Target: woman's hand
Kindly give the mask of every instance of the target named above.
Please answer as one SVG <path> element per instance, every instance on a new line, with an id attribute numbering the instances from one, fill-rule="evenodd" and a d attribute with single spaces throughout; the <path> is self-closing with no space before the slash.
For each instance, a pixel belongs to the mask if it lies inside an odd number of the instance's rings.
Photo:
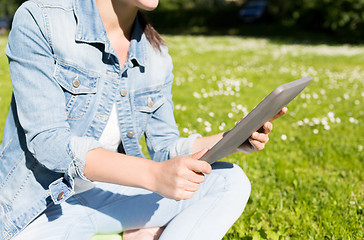
<path id="1" fill-rule="evenodd" d="M 208 149 L 204 149 L 199 152 L 187 157 L 181 157 L 181 156 L 173 158 L 164 162 L 157 163 L 153 170 L 155 178 L 154 186 L 152 187 L 152 191 L 157 193 L 165 197 L 177 200 L 181 200 L 188 199 L 193 197 L 195 191 L 199 189 L 200 185 L 205 179 L 205 174 L 209 174 L 212 170 L 211 165 L 204 161 L 197 160 L 200 158 L 208 151 Z"/>
<path id="2" fill-rule="evenodd" d="M 273 126 L 271 122 L 283 115 L 287 112 L 287 108 L 285 107 L 271 119 L 263 125 L 261 129 L 257 130 L 259 131 L 253 133 L 249 139 L 237 148 L 238 153 L 239 152 L 244 152 L 248 153 L 263 150 L 266 144 L 269 140 L 269 135 L 273 128 Z"/>

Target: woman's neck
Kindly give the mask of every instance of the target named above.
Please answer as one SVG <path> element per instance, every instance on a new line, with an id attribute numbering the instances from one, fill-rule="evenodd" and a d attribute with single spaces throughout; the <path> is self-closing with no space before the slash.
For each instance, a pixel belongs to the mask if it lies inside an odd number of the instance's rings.
<path id="1" fill-rule="evenodd" d="M 136 17 L 138 9 L 136 6 L 129 5 L 123 1 L 117 0 L 95 0 L 108 37 L 118 57 L 121 64 L 124 64 L 127 58 L 129 49 L 133 26 L 134 21 Z"/>
<path id="2" fill-rule="evenodd" d="M 130 40 L 133 25 L 138 9 L 137 7 L 129 5 L 123 1 L 113 0 L 95 0 L 102 20 L 107 33 L 111 35 L 118 35 L 127 39 Z"/>

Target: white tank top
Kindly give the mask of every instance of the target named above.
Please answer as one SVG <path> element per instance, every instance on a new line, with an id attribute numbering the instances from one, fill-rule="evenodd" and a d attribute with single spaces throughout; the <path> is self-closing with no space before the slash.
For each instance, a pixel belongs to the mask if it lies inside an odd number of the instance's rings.
<path id="1" fill-rule="evenodd" d="M 120 145 L 121 141 L 120 128 L 118 122 L 117 112 L 116 105 L 114 104 L 107 123 L 103 132 L 99 140 L 100 143 L 102 144 L 103 148 L 112 151 L 117 152 L 118 146 Z M 88 190 L 94 187 L 94 183 L 83 180 L 80 178 L 76 178 L 74 179 L 75 189 L 75 193 L 80 193 Z"/>

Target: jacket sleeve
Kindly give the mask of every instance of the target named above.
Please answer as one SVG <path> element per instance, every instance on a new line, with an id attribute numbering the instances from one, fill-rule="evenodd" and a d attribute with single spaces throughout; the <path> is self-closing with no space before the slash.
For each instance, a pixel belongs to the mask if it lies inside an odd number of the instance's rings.
<path id="1" fill-rule="evenodd" d="M 166 99 L 163 105 L 156 110 L 153 114 L 147 125 L 147 133 L 146 131 L 148 149 L 152 159 L 156 161 L 164 161 L 177 156 L 184 156 L 192 154 L 192 147 L 196 138 L 202 136 L 199 134 L 194 134 L 186 138 L 180 136 L 174 116 L 174 105 L 172 99 L 172 85 L 174 76 L 172 72 L 173 68 L 172 60 L 167 51 L 167 47 L 162 49 L 164 54 L 166 71 L 164 84 L 162 90 L 163 95 Z"/>
<path id="2" fill-rule="evenodd" d="M 90 138 L 86 138 L 73 135 L 67 122 L 67 115 L 65 105 L 65 99 L 63 91 L 53 77 L 55 68 L 55 60 L 53 56 L 52 45 L 49 35 L 50 31 L 49 26 L 46 22 L 46 18 L 43 10 L 34 3 L 27 2 L 20 7 L 15 15 L 6 50 L 6 54 L 9 60 L 9 65 L 14 95 L 17 107 L 18 115 L 20 124 L 24 130 L 26 138 L 27 148 L 40 163 L 47 168 L 55 172 L 64 173 L 65 178 L 72 191 L 73 185 L 73 178 L 78 177 L 85 179 L 83 172 L 85 165 L 85 158 L 87 151 L 101 146 L 96 140 Z"/>

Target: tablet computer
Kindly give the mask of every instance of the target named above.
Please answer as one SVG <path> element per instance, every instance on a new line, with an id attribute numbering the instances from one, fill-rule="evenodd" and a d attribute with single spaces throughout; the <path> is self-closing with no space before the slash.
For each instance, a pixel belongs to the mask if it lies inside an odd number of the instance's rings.
<path id="1" fill-rule="evenodd" d="M 264 123 L 268 121 L 273 117 L 284 107 L 291 101 L 312 81 L 312 77 L 308 76 L 279 86 L 274 90 L 262 101 L 244 118 L 232 129 L 224 135 L 224 137 L 218 142 L 203 156 L 199 159 L 211 164 L 230 154 L 234 150 L 248 139 L 253 132 L 257 131 L 262 127 Z"/>

